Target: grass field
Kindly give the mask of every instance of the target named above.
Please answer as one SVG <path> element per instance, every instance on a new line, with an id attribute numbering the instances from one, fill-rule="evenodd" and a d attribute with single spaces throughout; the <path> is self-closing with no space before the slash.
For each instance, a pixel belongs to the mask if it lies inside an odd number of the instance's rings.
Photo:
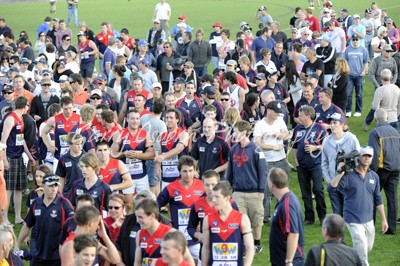
<path id="1" fill-rule="evenodd" d="M 172 17 L 170 23 L 170 27 L 177 23 L 179 14 L 186 14 L 188 24 L 196 29 L 202 27 L 208 36 L 212 29 L 212 24 L 218 21 L 231 30 L 232 36 L 238 31 L 239 23 L 243 21 L 249 22 L 253 29 L 256 29 L 259 22 L 255 17 L 255 12 L 260 5 L 266 5 L 273 18 L 281 23 L 283 29 L 288 29 L 289 19 L 293 14 L 293 10 L 296 6 L 307 7 L 307 0 L 291 0 L 283 1 L 273 0 L 267 1 L 241 0 L 169 0 L 172 10 Z M 79 20 L 85 20 L 90 28 L 97 34 L 100 30 L 100 23 L 104 21 L 112 22 L 116 30 L 126 27 L 131 31 L 131 37 L 143 39 L 152 24 L 152 16 L 154 7 L 158 0 L 113 0 L 109 1 L 99 0 L 80 0 L 79 5 Z M 28 31 L 34 45 L 37 27 L 49 13 L 49 5 L 47 0 L 43 2 L 2 4 L 0 8 L 0 17 L 6 18 L 7 24 L 15 30 L 16 37 L 22 29 Z M 378 220 L 374 248 L 370 254 L 369 259 L 371 265 L 400 265 L 399 236 L 380 235 L 380 224 Z M 355 1 L 335 0 L 333 5 L 338 15 L 341 8 L 348 8 L 351 14 L 358 13 L 363 16 L 365 8 L 369 7 L 370 1 Z M 311 246 L 323 241 L 319 224 L 305 227 L 305 251 L 307 252 Z M 268 225 L 263 229 L 262 242 L 264 249 L 260 254 L 256 255 L 253 265 L 269 265 L 268 239 L 269 229 Z M 368 133 L 361 129 L 363 118 L 350 118 L 348 121 L 352 132 L 357 135 L 362 146 L 367 143 Z M 389 14 L 399 26 L 400 6 L 396 1 L 383 0 L 379 2 L 380 8 L 387 8 Z M 373 94 L 373 86 L 367 81 L 364 87 L 364 100 L 363 117 L 365 117 L 371 105 Z M 67 18 L 66 1 L 57 1 L 57 13 L 52 17 Z M 292 172 L 291 177 L 291 188 L 299 197 L 300 193 L 296 173 Z M 329 211 L 331 210 L 329 199 L 326 193 L 326 198 Z M 346 242 L 351 244 L 351 239 L 346 232 Z M 73 27 L 72 29 L 75 35 L 79 30 Z M 22 226 L 16 226 L 17 234 Z M 315 13 L 319 13 L 319 9 L 316 9 Z"/>

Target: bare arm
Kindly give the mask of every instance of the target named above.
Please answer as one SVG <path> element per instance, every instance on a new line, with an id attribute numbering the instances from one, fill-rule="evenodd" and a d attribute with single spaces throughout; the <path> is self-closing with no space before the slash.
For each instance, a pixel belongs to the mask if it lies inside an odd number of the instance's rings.
<path id="1" fill-rule="evenodd" d="M 136 243 L 135 258 L 134 262 L 134 266 L 141 266 L 142 264 L 142 256 L 139 240 L 140 230 L 137 232 Z"/>
<path id="2" fill-rule="evenodd" d="M 244 265 L 247 266 L 251 266 L 253 261 L 254 255 L 255 255 L 254 242 L 251 225 L 250 221 L 247 215 L 244 214 L 242 217 L 242 221 L 241 222 L 243 239 L 246 250 L 246 257 L 244 261 Z"/>
<path id="3" fill-rule="evenodd" d="M 113 139 L 113 143 L 111 147 L 111 157 L 118 159 L 120 159 L 125 158 L 125 154 L 120 150 L 121 148 L 119 141 L 120 143 L 120 137 L 121 133 L 119 132 L 118 132 L 114 134 Z"/>
<path id="4" fill-rule="evenodd" d="M 382 204 L 376 207 L 378 212 L 382 219 L 381 224 L 382 222 L 382 225 L 381 232 L 384 233 L 388 230 L 388 226 L 385 214 L 384 205 Z"/>
<path id="5" fill-rule="evenodd" d="M 123 122 L 127 111 L 127 93 L 125 93 L 124 97 L 124 101 L 122 106 L 120 112 L 118 119 L 118 123 L 122 126 L 123 126 Z"/>
<path id="6" fill-rule="evenodd" d="M 113 191 L 116 191 L 126 189 L 132 186 L 133 182 L 126 166 L 120 159 L 118 162 L 118 170 L 122 178 L 122 182 L 118 184 L 110 185 L 110 189 Z"/>
<path id="7" fill-rule="evenodd" d="M 287 244 L 286 259 L 290 261 L 293 261 L 298 243 L 299 235 L 298 233 L 289 233 L 288 237 L 287 238 Z"/>
<path id="8" fill-rule="evenodd" d="M 182 132 L 182 133 L 179 137 L 179 142 L 174 149 L 172 149 L 168 152 L 161 155 L 156 156 L 155 159 L 156 163 L 158 163 L 160 164 L 163 160 L 171 158 L 174 156 L 179 154 L 188 146 L 189 136 L 187 132 Z"/>
<path id="9" fill-rule="evenodd" d="M 54 154 L 56 150 L 56 147 L 51 144 L 51 140 L 49 134 L 55 123 L 55 119 L 56 118 L 53 117 L 49 118 L 41 134 L 41 135 L 43 142 L 46 146 L 49 151 Z"/>
<path id="10" fill-rule="evenodd" d="M 297 149 L 292 148 L 292 155 L 294 159 L 295 163 L 296 166 L 300 166 L 299 165 L 297 157 Z"/>
<path id="11" fill-rule="evenodd" d="M 245 90 L 243 89 L 240 90 L 239 100 L 239 104 L 240 104 L 239 109 L 240 113 L 243 109 L 243 104 L 245 100 Z"/>
<path id="12" fill-rule="evenodd" d="M 74 259 L 73 242 L 71 241 L 67 243 L 66 243 L 60 247 L 60 254 L 61 266 L 69 266 L 73 264 Z"/>
<path id="13" fill-rule="evenodd" d="M 201 256 L 202 265 L 208 265 L 211 249 L 210 251 L 210 236 L 208 224 L 208 216 L 206 216 L 203 221 L 203 244 Z M 254 248 L 253 249 L 254 251 Z"/>
<path id="14" fill-rule="evenodd" d="M 24 224 L 21 230 L 18 238 L 15 244 L 15 250 L 18 251 L 21 244 L 28 236 L 31 230 L 31 228 L 29 228 L 24 222 Z"/>
<path id="15" fill-rule="evenodd" d="M 100 248 L 99 253 L 100 256 L 107 261 L 112 264 L 116 264 L 120 262 L 121 258 L 120 257 L 117 249 L 109 237 L 106 231 L 104 223 L 102 219 L 100 219 L 100 230 L 98 230 L 99 234 L 105 245 L 106 246 L 104 246 L 99 243 Z"/>
<path id="16" fill-rule="evenodd" d="M 1 138 L 1 143 L 6 144 L 8 138 L 13 126 L 14 120 L 12 117 L 7 117 L 5 121 L 4 122 L 3 130 Z M 2 155 L 5 170 L 7 170 L 9 169 L 9 165 L 8 160 L 6 155 L 7 147 L 3 149 L 3 157 Z"/>

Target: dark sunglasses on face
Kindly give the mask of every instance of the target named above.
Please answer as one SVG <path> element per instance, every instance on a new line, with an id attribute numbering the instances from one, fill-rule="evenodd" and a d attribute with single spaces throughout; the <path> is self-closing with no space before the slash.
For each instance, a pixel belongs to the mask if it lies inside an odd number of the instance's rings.
<path id="1" fill-rule="evenodd" d="M 118 210 L 122 207 L 116 206 L 109 206 L 108 208 L 109 210 L 116 209 L 114 210 Z"/>
<path id="2" fill-rule="evenodd" d="M 103 98 L 99 97 L 92 97 L 89 99 L 94 100 L 100 100 Z"/>
<path id="3" fill-rule="evenodd" d="M 3 94 L 13 94 L 15 92 L 9 91 L 4 91 Z"/>
<path id="4" fill-rule="evenodd" d="M 229 98 L 221 98 L 221 101 L 229 101 Z"/>

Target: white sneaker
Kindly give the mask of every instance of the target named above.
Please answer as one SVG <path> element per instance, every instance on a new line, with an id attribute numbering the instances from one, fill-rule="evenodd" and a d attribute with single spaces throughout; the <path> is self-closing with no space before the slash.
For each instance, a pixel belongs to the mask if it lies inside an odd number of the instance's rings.
<path id="1" fill-rule="evenodd" d="M 359 112 L 355 112 L 353 116 L 356 117 L 360 117 L 361 115 L 361 113 Z"/>
<path id="2" fill-rule="evenodd" d="M 351 115 L 351 112 L 347 112 L 346 115 L 346 117 L 351 117 L 352 113 Z"/>

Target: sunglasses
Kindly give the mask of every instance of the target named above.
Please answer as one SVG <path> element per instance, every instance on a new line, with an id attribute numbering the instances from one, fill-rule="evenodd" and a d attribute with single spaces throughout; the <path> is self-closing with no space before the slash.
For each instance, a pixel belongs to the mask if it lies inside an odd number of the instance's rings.
<path id="1" fill-rule="evenodd" d="M 222 98 L 219 100 L 224 101 L 229 101 L 231 99 L 227 98 Z"/>
<path id="2" fill-rule="evenodd" d="M 359 41 L 359 39 L 352 39 L 352 41 Z"/>
<path id="3" fill-rule="evenodd" d="M 40 35 L 40 37 L 45 37 L 47 35 Z"/>
<path id="4" fill-rule="evenodd" d="M 92 97 L 89 99 L 94 100 L 100 100 L 103 98 L 99 97 Z"/>
<path id="5" fill-rule="evenodd" d="M 3 94 L 13 94 L 15 92 L 11 91 L 3 91 Z"/>
<path id="6" fill-rule="evenodd" d="M 122 207 L 116 206 L 109 206 L 108 208 L 109 210 L 116 209 L 114 210 L 118 210 Z"/>
<path id="7" fill-rule="evenodd" d="M 64 39 L 67 41 L 71 41 L 71 39 Z"/>
<path id="8" fill-rule="evenodd" d="M 50 84 L 44 84 L 40 86 L 44 87 L 50 87 L 52 85 Z"/>

